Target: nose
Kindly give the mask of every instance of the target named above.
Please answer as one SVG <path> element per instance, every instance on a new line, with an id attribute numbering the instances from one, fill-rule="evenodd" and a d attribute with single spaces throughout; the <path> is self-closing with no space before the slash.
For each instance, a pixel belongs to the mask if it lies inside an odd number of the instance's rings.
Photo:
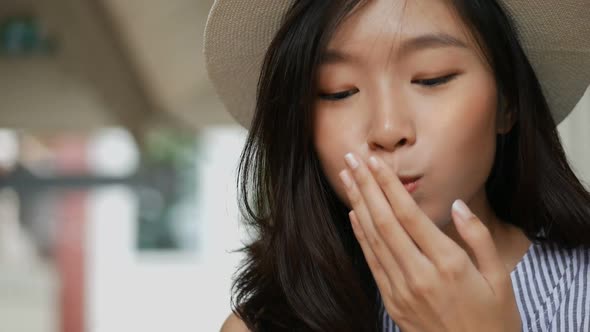
<path id="1" fill-rule="evenodd" d="M 374 104 L 373 115 L 368 136 L 368 144 L 372 151 L 380 150 L 393 151 L 404 146 L 410 146 L 414 144 L 416 140 L 416 129 L 414 115 L 408 106 L 399 99 L 395 100 L 389 93 L 389 97 L 380 98 L 381 102 Z"/>

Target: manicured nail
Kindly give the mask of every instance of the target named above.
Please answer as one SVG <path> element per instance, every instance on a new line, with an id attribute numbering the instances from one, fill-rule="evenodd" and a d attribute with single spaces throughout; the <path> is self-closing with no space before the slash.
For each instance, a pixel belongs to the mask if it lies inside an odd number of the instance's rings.
<path id="1" fill-rule="evenodd" d="M 379 164 L 377 158 L 373 156 L 372 155 L 369 159 L 369 166 L 375 171 L 379 169 Z"/>
<path id="2" fill-rule="evenodd" d="M 353 169 L 355 169 L 359 167 L 359 163 L 355 156 L 351 153 L 347 153 L 349 154 L 346 154 L 345 159 L 349 167 L 350 167 Z"/>
<path id="3" fill-rule="evenodd" d="M 462 200 L 458 199 L 453 203 L 452 208 L 459 216 L 463 221 L 468 221 L 472 215 L 472 213 L 468 207 Z"/>
<path id="4" fill-rule="evenodd" d="M 339 175 L 346 187 L 351 188 L 353 183 L 352 179 L 349 174 L 348 171 L 345 170 L 341 172 L 340 171 Z"/>

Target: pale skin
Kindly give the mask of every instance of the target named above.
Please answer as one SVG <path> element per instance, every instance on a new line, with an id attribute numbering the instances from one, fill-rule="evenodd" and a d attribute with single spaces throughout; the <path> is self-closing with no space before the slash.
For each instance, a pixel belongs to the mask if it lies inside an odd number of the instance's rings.
<path id="1" fill-rule="evenodd" d="M 408 1 L 405 7 L 393 0 L 374 0 L 343 22 L 328 45 L 329 56 L 320 68 L 318 79 L 319 97 L 314 106 L 314 145 L 325 175 L 339 197 L 351 210 L 350 221 L 374 276 L 388 313 L 404 331 L 520 331 L 520 320 L 510 280 L 510 274 L 531 243 L 521 230 L 500 220 L 491 209 L 484 187 L 494 161 L 497 135 L 508 132 L 513 124 L 510 118 L 499 116 L 498 92 L 493 74 L 464 26 L 443 1 L 423 0 Z M 408 193 L 397 176 L 422 175 L 415 192 Z M 431 34 L 448 36 L 457 43 L 442 43 L 422 38 L 420 42 L 409 42 L 415 38 Z M 467 204 L 470 217 L 462 218 L 451 207 L 458 198 Z M 224 325 L 235 326 L 221 331 L 248 331 L 233 314 Z M 355 157 L 358 167 L 351 168 L 344 157 L 349 154 Z M 378 172 L 369 168 L 370 157 L 375 157 L 380 166 Z M 341 174 L 348 174 L 351 186 L 346 186 Z"/>

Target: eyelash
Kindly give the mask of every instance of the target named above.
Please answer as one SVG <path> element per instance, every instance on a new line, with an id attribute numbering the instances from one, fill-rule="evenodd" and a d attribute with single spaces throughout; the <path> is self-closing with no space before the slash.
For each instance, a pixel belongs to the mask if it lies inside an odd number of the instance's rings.
<path id="1" fill-rule="evenodd" d="M 423 84 L 426 88 L 433 88 L 437 86 L 445 84 L 449 82 L 459 74 L 451 74 L 449 75 L 432 79 L 415 80 L 411 83 Z M 345 91 L 332 94 L 321 94 L 318 96 L 322 99 L 330 101 L 338 101 L 349 97 L 359 92 L 359 89 L 353 89 L 351 90 Z"/>
<path id="2" fill-rule="evenodd" d="M 359 90 L 357 89 L 353 89 L 351 90 L 345 91 L 332 94 L 320 94 L 320 98 L 325 100 L 332 101 L 336 101 L 344 99 L 353 95 L 359 92 Z"/>
<path id="3" fill-rule="evenodd" d="M 415 80 L 411 82 L 414 83 L 422 83 L 427 87 L 433 87 L 441 85 L 447 83 L 456 77 L 459 74 L 451 74 L 449 75 L 433 79 Z M 430 84 L 424 84 L 426 83 L 432 83 Z"/>

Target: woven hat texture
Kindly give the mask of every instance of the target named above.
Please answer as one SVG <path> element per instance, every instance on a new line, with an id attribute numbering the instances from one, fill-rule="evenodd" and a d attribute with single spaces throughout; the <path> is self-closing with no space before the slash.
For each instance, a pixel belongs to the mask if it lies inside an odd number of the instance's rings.
<path id="1" fill-rule="evenodd" d="M 555 120 L 558 124 L 572 111 L 590 84 L 590 0 L 500 0 L 516 24 L 521 43 L 540 81 Z M 242 126 L 248 129 L 255 109 L 256 92 L 259 75 L 266 51 L 274 36 L 280 27 L 285 14 L 295 0 L 216 0 L 209 14 L 205 32 L 205 42 L 204 49 L 208 74 L 220 98 L 227 109 Z"/>

